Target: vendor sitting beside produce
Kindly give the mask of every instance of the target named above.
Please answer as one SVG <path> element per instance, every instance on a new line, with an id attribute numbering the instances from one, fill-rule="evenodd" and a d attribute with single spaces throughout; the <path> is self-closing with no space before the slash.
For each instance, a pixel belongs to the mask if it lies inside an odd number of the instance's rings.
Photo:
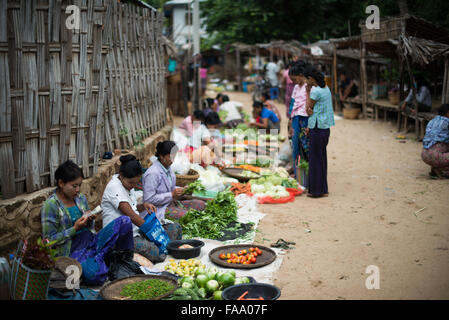
<path id="1" fill-rule="evenodd" d="M 165 217 L 174 219 L 178 219 L 184 216 L 189 209 L 193 209 L 201 211 L 205 208 L 205 202 L 200 200 L 189 200 L 179 201 L 184 193 L 184 188 L 176 188 L 176 176 L 170 167 L 173 162 L 171 155 L 175 155 L 177 152 L 176 144 L 172 141 L 165 141 L 157 143 L 156 152 L 157 159 L 153 164 L 143 175 L 143 196 L 144 202 L 149 202 L 154 204 L 157 209 L 156 215 L 161 222 Z"/>
<path id="2" fill-rule="evenodd" d="M 95 216 L 91 214 L 86 196 L 80 193 L 80 188 L 83 178 L 83 172 L 76 164 L 69 160 L 59 166 L 54 174 L 57 187 L 53 194 L 45 202 L 41 210 L 42 237 L 51 241 L 57 241 L 54 247 L 57 251 L 57 256 L 66 256 L 77 260 L 81 265 L 83 270 L 82 279 L 86 285 L 102 285 L 107 279 L 109 267 L 105 261 L 106 256 L 114 250 L 127 251 L 132 260 L 133 247 L 132 236 L 132 224 L 129 217 L 123 216 L 111 219 L 98 234 L 93 233 Z"/>
<path id="3" fill-rule="evenodd" d="M 267 92 L 265 92 L 262 94 L 261 101 L 267 109 L 272 111 L 275 113 L 279 120 L 280 121 L 282 120 L 281 115 L 278 109 L 274 103 L 270 98 L 270 94 Z"/>
<path id="4" fill-rule="evenodd" d="M 432 100 L 430 91 L 429 87 L 425 79 L 421 76 L 417 76 L 414 84 L 416 91 L 416 98 L 418 106 L 418 112 L 431 112 L 432 106 Z M 414 109 L 413 94 L 413 89 L 410 89 L 410 91 L 404 102 L 401 103 L 401 109 L 405 111 L 409 114 L 412 113 L 416 113 L 416 110 Z"/>
<path id="5" fill-rule="evenodd" d="M 269 130 L 274 129 L 280 130 L 280 123 L 279 119 L 274 112 L 264 107 L 263 103 L 259 101 L 255 101 L 253 104 L 255 118 L 259 117 L 260 118 L 259 122 L 251 123 L 250 125 L 251 127 L 255 127 L 261 129 L 265 129 Z"/>
<path id="6" fill-rule="evenodd" d="M 128 217 L 133 225 L 134 251 L 154 263 L 164 261 L 167 255 L 160 252 L 158 246 L 152 242 L 140 231 L 140 227 L 145 223 L 144 217 L 148 214 L 155 214 L 157 202 L 154 206 L 145 196 L 143 204 L 138 204 L 136 193 L 134 189 L 140 181 L 142 176 L 142 167 L 138 160 L 132 155 L 120 156 L 121 167 L 120 165 L 119 174 L 114 175 L 106 187 L 102 199 L 101 206 L 103 210 L 103 226 L 107 226 L 109 222 L 120 217 Z M 163 227 L 171 240 L 177 240 L 182 239 L 181 228 L 178 224 L 168 223 L 165 221 L 161 221 Z"/>
<path id="7" fill-rule="evenodd" d="M 442 178 L 449 178 L 449 104 L 444 104 L 439 108 L 438 115 L 427 124 L 426 131 L 423 141 L 423 150 L 421 156 L 423 161 L 431 167 L 430 175 Z"/>
<path id="8" fill-rule="evenodd" d="M 205 119 L 204 113 L 200 110 L 195 110 L 192 115 L 189 116 L 185 118 L 179 127 L 179 129 L 185 136 L 190 137 L 191 137 L 193 133 L 194 123 L 196 122 L 199 124 L 203 123 Z"/>

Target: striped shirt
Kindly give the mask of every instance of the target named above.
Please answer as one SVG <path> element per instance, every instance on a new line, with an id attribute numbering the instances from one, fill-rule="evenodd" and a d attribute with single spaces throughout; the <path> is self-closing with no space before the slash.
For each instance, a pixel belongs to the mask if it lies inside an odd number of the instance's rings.
<path id="1" fill-rule="evenodd" d="M 325 88 L 317 87 L 313 87 L 310 92 L 310 99 L 316 101 L 313 110 L 313 114 L 309 117 L 308 122 L 308 126 L 311 130 L 316 127 L 320 129 L 327 129 L 335 125 L 332 100 L 332 95 L 329 88 L 326 86 Z"/>
<path id="2" fill-rule="evenodd" d="M 71 251 L 72 237 L 77 234 L 68 209 L 58 197 L 54 191 L 49 198 L 44 203 L 41 209 L 42 237 L 52 241 L 56 240 L 57 242 L 54 247 L 57 251 L 57 256 L 69 256 Z M 75 203 L 82 213 L 89 210 L 87 199 L 83 194 L 80 194 L 74 198 Z M 94 222 L 92 220 L 90 227 L 93 227 Z"/>

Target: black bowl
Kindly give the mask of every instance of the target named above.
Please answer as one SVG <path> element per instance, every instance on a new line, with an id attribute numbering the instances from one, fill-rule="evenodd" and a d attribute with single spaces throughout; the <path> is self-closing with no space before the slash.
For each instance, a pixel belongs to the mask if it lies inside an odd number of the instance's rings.
<path id="1" fill-rule="evenodd" d="M 264 283 L 248 283 L 244 284 L 240 284 L 228 287 L 222 293 L 222 300 L 236 300 L 244 293 L 248 290 L 248 294 L 243 298 L 251 298 L 256 299 L 261 297 L 265 300 L 276 300 L 280 297 L 281 293 L 280 289 L 272 285 Z"/>
<path id="2" fill-rule="evenodd" d="M 167 246 L 168 253 L 177 259 L 188 259 L 196 257 L 200 255 L 201 249 L 205 244 L 203 241 L 192 239 L 186 239 L 184 240 L 178 240 L 170 241 Z M 187 244 L 193 246 L 193 248 L 183 249 L 179 249 L 178 247 L 182 245 Z"/>

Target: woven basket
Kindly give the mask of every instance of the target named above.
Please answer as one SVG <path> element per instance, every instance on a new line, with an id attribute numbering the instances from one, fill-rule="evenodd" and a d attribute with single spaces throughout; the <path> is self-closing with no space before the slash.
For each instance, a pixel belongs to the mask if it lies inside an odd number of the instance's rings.
<path id="1" fill-rule="evenodd" d="M 10 291 L 12 300 L 46 300 L 50 281 L 51 270 L 35 270 L 24 265 L 20 259 L 14 258 L 11 276 L 11 289 Z"/>
<path id="2" fill-rule="evenodd" d="M 188 175 L 176 175 L 176 185 L 180 187 L 184 187 L 197 180 L 198 178 L 199 180 L 199 176 L 198 172 L 192 169 L 191 168 L 187 174 Z"/>
<path id="3" fill-rule="evenodd" d="M 400 93 L 398 92 L 389 92 L 388 94 L 389 102 L 394 105 L 399 105 L 400 99 Z"/>
<path id="4" fill-rule="evenodd" d="M 343 111 L 343 117 L 346 119 L 358 119 L 359 115 L 361 110 L 357 108 L 344 108 Z"/>

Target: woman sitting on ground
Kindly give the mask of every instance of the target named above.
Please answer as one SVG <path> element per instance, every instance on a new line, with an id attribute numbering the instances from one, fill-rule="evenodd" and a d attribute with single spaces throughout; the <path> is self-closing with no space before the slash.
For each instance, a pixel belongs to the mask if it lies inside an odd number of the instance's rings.
<path id="1" fill-rule="evenodd" d="M 444 104 L 439 107 L 438 115 L 427 124 L 426 131 L 423 141 L 423 150 L 421 156 L 423 161 L 431 167 L 430 175 L 442 178 L 449 178 L 449 104 Z"/>
<path id="2" fill-rule="evenodd" d="M 138 204 L 136 193 L 134 189 L 141 180 L 143 171 L 140 162 L 132 155 L 120 156 L 121 167 L 120 165 L 119 174 L 114 175 L 106 187 L 102 199 L 101 206 L 103 210 L 103 226 L 107 226 L 109 222 L 121 217 L 126 217 L 131 220 L 134 245 L 134 251 L 148 259 L 154 263 L 160 262 L 165 260 L 166 254 L 159 252 L 157 245 L 149 240 L 139 229 L 145 222 L 144 218 L 148 214 L 154 214 L 157 210 L 155 206 L 150 202 L 144 200 L 143 204 Z M 167 225 L 163 225 L 166 232 L 171 240 L 177 240 L 181 239 L 181 227 L 178 225 L 171 224 Z"/>
<path id="3" fill-rule="evenodd" d="M 278 118 L 274 112 L 264 107 L 263 103 L 259 101 L 255 101 L 253 104 L 254 111 L 253 116 L 255 119 L 259 118 L 259 122 L 255 122 L 250 124 L 251 127 L 255 127 L 259 129 L 263 129 L 270 130 L 275 129 L 280 131 L 280 122 Z"/>
<path id="4" fill-rule="evenodd" d="M 82 266 L 82 278 L 85 284 L 95 286 L 101 285 L 106 281 L 109 269 L 105 259 L 109 253 L 115 250 L 128 252 L 128 257 L 133 255 L 132 224 L 129 217 L 123 216 L 111 219 L 99 233 L 95 234 L 94 227 L 95 215 L 90 215 L 87 198 L 79 192 L 83 179 L 83 172 L 76 164 L 69 160 L 60 165 L 55 173 L 56 189 L 53 193 L 45 202 L 41 210 L 42 232 L 43 237 L 56 242 L 57 256 L 64 256 L 76 259 Z"/>
<path id="5" fill-rule="evenodd" d="M 192 136 L 194 128 L 196 122 L 199 126 L 203 123 L 205 119 L 203 111 L 199 110 L 195 110 L 192 115 L 189 116 L 185 118 L 179 127 L 179 129 L 185 136 L 190 137 Z"/>
<path id="6" fill-rule="evenodd" d="M 267 109 L 273 111 L 276 115 L 278 118 L 280 123 L 282 120 L 281 115 L 278 109 L 272 100 L 271 101 L 270 95 L 267 91 L 262 94 L 261 101 Z"/>
<path id="7" fill-rule="evenodd" d="M 157 143 L 156 152 L 157 159 L 143 176 L 143 198 L 145 202 L 150 202 L 155 204 L 157 218 L 162 222 L 166 218 L 178 219 L 184 216 L 189 209 L 204 210 L 205 206 L 205 202 L 200 200 L 195 200 L 175 201 L 181 199 L 185 188 L 176 188 L 176 176 L 170 167 L 173 162 L 173 158 L 178 152 L 176 145 L 173 141 L 166 141 Z"/>

